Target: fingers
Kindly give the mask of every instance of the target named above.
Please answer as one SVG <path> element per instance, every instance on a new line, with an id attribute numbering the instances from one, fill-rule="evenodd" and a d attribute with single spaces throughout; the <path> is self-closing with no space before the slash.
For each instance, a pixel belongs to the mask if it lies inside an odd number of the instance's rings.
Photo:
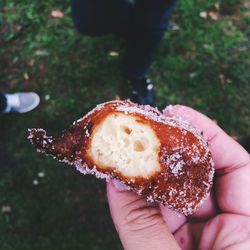
<path id="1" fill-rule="evenodd" d="M 212 153 L 215 164 L 216 170 L 220 169 L 224 171 L 231 171 L 231 168 L 237 168 L 241 166 L 246 164 L 250 160 L 249 154 L 235 141 L 230 137 L 218 126 L 210 119 L 204 115 L 186 106 L 177 105 L 175 106 L 171 106 L 171 108 L 167 108 L 162 112 L 168 116 L 181 117 L 189 122 L 195 127 L 203 131 L 205 137 L 208 138 L 210 149 Z"/>
<path id="2" fill-rule="evenodd" d="M 246 215 L 250 215 L 250 199 L 247 198 L 250 192 L 250 156 L 239 144 L 230 137 L 209 118 L 190 108 L 178 105 L 165 109 L 164 114 L 169 116 L 177 116 L 183 118 L 191 123 L 195 127 L 201 130 L 208 139 L 210 148 L 215 164 L 216 172 L 215 185 L 215 189 L 219 207 L 221 211 Z"/>
<path id="3" fill-rule="evenodd" d="M 229 214 L 220 214 L 209 221 L 205 226 L 202 232 L 198 249 L 250 249 L 250 218 L 246 216 Z"/>
<path id="4" fill-rule="evenodd" d="M 107 182 L 107 194 L 112 218 L 124 248 L 130 250 L 136 249 L 137 250 L 144 249 L 142 250 L 153 249 L 180 249 L 166 225 L 161 215 L 159 208 L 149 204 L 142 198 L 130 191 L 118 189 L 114 186 L 114 181 Z"/>
<path id="5" fill-rule="evenodd" d="M 168 227 L 171 232 L 172 233 L 176 232 L 182 225 L 186 223 L 187 219 L 184 215 L 167 208 L 164 206 L 160 206 L 161 213 L 162 215 L 164 220 L 168 226 Z"/>

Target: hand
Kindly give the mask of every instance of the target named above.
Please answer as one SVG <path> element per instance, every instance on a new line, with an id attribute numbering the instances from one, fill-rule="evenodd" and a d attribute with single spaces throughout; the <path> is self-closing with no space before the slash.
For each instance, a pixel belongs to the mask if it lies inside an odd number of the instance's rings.
<path id="1" fill-rule="evenodd" d="M 164 114 L 168 116 L 179 116 L 190 122 L 194 126 L 204 132 L 204 136 L 208 138 L 209 144 L 213 157 L 216 169 L 213 188 L 210 195 L 203 204 L 193 215 L 188 217 L 170 210 L 162 206 L 159 207 L 155 205 L 147 203 L 144 199 L 136 194 L 121 187 L 119 183 L 111 180 L 107 185 L 107 192 L 110 209 L 113 220 L 124 248 L 129 250 L 152 249 L 158 250 L 165 249 L 242 249 L 250 249 L 250 201 L 249 197 L 250 191 L 250 156 L 241 146 L 230 137 L 211 120 L 193 109 L 183 106 L 172 106 L 171 112 L 167 108 Z"/>

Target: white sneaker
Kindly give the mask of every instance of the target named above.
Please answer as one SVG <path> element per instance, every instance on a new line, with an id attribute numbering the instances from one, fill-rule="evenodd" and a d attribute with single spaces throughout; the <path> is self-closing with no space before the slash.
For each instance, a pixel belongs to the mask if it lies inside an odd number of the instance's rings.
<path id="1" fill-rule="evenodd" d="M 9 94 L 5 94 L 5 96 L 7 100 L 7 106 L 5 110 L 4 109 L 4 113 L 12 112 L 21 113 L 25 113 L 30 111 L 34 109 L 38 106 L 40 102 L 40 98 L 39 97 L 36 93 L 32 92 L 16 92 L 18 93 Z"/>

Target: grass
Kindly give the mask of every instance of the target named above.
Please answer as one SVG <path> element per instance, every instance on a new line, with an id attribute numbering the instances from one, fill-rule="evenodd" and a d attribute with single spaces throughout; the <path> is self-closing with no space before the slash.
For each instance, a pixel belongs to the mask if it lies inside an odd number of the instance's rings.
<path id="1" fill-rule="evenodd" d="M 84 177 L 73 169 L 36 153 L 33 147 L 26 140 L 27 127 L 44 127 L 52 134 L 66 128 L 71 122 L 80 117 L 98 103 L 112 99 L 121 94 L 125 84 L 120 71 L 122 56 L 113 57 L 108 54 L 113 50 L 123 54 L 123 41 L 111 35 L 97 38 L 83 37 L 74 30 L 70 16 L 69 1 L 52 0 L 36 2 L 29 0 L 19 1 L 5 0 L 0 2 L 0 87 L 1 91 L 11 92 L 29 90 L 37 91 L 41 97 L 41 105 L 33 112 L 23 115 L 0 116 L 0 160 L 1 164 L 0 191 L 0 235 L 1 249 L 77 249 L 122 249 L 111 221 L 105 195 L 105 184 L 90 176 Z M 181 103 L 192 107 L 217 120 L 218 124 L 230 134 L 237 137 L 250 135 L 250 84 L 249 28 L 250 20 L 247 2 L 232 0 L 225 2 L 200 0 L 195 1 L 181 0 L 177 6 L 172 19 L 172 25 L 166 34 L 151 69 L 150 76 L 156 82 L 157 106 L 162 108 L 167 104 Z M 210 11 L 216 13 L 217 19 L 200 17 L 201 11 Z M 50 12 L 56 9 L 61 10 L 65 15 L 61 18 L 52 18 Z"/>

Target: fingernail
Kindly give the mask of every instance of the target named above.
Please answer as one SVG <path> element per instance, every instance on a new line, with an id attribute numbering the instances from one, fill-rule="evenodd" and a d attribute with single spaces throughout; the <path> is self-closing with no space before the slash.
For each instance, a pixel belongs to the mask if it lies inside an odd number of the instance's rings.
<path id="1" fill-rule="evenodd" d="M 115 187 L 118 191 L 127 191 L 131 189 L 128 187 L 128 186 L 121 182 L 117 180 L 113 179 L 112 182 Z"/>

